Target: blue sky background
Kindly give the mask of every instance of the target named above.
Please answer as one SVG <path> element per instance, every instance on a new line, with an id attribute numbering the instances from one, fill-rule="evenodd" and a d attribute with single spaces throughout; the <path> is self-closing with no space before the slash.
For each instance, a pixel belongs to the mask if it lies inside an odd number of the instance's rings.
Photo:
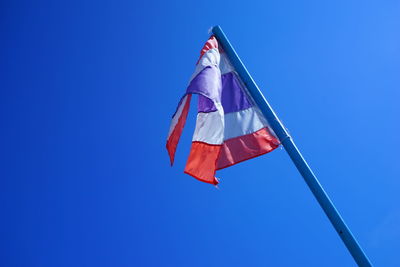
<path id="1" fill-rule="evenodd" d="M 195 107 L 191 113 L 177 152 L 176 165 L 170 168 L 165 143 L 171 116 L 186 86 L 210 27 L 220 24 L 269 101 L 293 136 L 295 141 L 369 257 L 376 266 L 399 266 L 400 236 L 399 92 L 400 80 L 400 1 L 184 1 L 180 2 L 160 1 L 2 1 L 0 5 L 0 93 L 0 262 L 1 266 L 321 266 L 355 266 L 354 262 L 283 149 L 279 149 L 269 154 L 220 171 L 218 175 L 222 180 L 219 190 L 183 174 L 195 122 Z"/>

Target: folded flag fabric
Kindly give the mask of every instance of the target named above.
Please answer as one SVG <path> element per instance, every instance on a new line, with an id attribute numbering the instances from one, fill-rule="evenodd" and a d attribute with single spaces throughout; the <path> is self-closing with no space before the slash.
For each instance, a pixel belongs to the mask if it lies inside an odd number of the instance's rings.
<path id="1" fill-rule="evenodd" d="M 280 142 L 250 95 L 246 87 L 235 70 L 215 37 L 211 36 L 202 49 L 195 71 L 190 80 L 186 92 L 179 103 L 171 123 L 166 145 L 172 166 L 174 160 L 175 152 L 187 118 L 192 94 L 198 94 L 198 114 L 189 157 L 184 172 L 201 181 L 217 185 L 219 180 L 215 177 L 216 170 L 222 169 L 243 161 L 268 153 L 278 147 Z"/>

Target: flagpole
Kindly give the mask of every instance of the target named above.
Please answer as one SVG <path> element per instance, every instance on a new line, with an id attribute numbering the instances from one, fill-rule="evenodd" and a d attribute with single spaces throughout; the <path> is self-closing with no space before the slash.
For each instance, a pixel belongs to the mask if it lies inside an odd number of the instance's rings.
<path id="1" fill-rule="evenodd" d="M 247 87 L 251 95 L 274 131 L 308 186 L 327 216 L 354 259 L 359 266 L 372 266 L 372 264 L 347 226 L 339 213 L 307 163 L 303 157 L 289 134 L 265 98 L 257 85 L 249 73 L 234 49 L 219 25 L 212 28 L 212 32 L 216 37 L 224 50 L 244 83 Z"/>

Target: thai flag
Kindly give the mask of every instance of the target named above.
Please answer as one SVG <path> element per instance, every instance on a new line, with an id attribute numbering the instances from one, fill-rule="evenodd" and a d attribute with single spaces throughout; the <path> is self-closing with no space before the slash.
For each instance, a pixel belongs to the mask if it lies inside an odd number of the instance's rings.
<path id="1" fill-rule="evenodd" d="M 184 172 L 201 181 L 213 184 L 219 184 L 215 174 L 216 170 L 222 169 L 269 152 L 278 147 L 280 142 L 250 95 L 247 89 L 214 36 L 211 36 L 204 46 L 185 94 L 181 99 L 172 120 L 167 140 L 167 148 L 172 166 L 175 153 L 188 113 L 192 94 L 198 94 L 198 112 L 195 131 L 193 136 L 190 154 Z"/>

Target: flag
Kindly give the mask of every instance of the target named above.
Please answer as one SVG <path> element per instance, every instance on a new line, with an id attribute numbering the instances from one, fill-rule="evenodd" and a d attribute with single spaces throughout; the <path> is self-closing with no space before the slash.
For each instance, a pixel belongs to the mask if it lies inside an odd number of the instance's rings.
<path id="1" fill-rule="evenodd" d="M 184 172 L 201 181 L 217 185 L 219 180 L 215 177 L 216 171 L 246 160 L 268 153 L 278 147 L 280 142 L 250 95 L 245 85 L 242 81 L 215 37 L 211 36 L 200 52 L 200 57 L 196 65 L 195 71 L 190 80 L 186 92 L 180 101 L 172 119 L 166 145 L 169 154 L 171 165 L 173 165 L 176 149 L 188 115 L 192 93 L 198 95 L 198 111 L 196 125 L 192 141 L 191 149 Z"/>

